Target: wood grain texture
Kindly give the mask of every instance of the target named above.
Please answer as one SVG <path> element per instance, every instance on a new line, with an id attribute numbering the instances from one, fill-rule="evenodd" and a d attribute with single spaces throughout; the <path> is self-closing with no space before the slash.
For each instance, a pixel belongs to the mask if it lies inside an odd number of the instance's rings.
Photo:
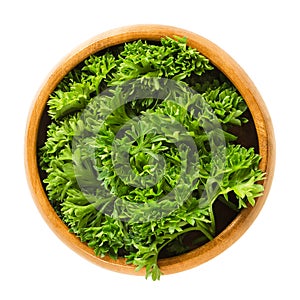
<path id="1" fill-rule="evenodd" d="M 263 183 L 265 190 L 263 196 L 259 197 L 255 206 L 245 209 L 214 239 L 203 246 L 185 254 L 170 258 L 162 259 L 158 262 L 164 274 L 175 273 L 195 267 L 215 257 L 230 246 L 248 229 L 259 213 L 268 195 L 271 186 L 275 164 L 275 139 L 271 120 L 266 107 L 258 91 L 251 80 L 240 66 L 225 52 L 212 42 L 194 33 L 179 28 L 159 25 L 135 25 L 116 29 L 101 34 L 85 42 L 67 56 L 53 69 L 38 92 L 33 102 L 28 119 L 25 138 L 25 165 L 28 182 L 35 203 L 44 219 L 57 236 L 68 246 L 83 257 L 100 266 L 115 271 L 130 274 L 144 274 L 144 270 L 134 272 L 134 266 L 126 265 L 125 259 L 121 258 L 114 260 L 108 257 L 100 258 L 95 256 L 93 250 L 83 243 L 74 235 L 69 232 L 67 227 L 59 218 L 50 204 L 43 188 L 39 173 L 37 159 L 37 152 L 38 132 L 41 120 L 49 95 L 66 74 L 86 58 L 92 54 L 112 46 L 139 39 L 143 39 L 156 41 L 165 36 L 187 36 L 187 43 L 208 58 L 219 70 L 223 72 L 239 91 L 247 103 L 253 118 L 258 138 L 259 152 L 262 158 L 260 168 L 268 174 Z"/>

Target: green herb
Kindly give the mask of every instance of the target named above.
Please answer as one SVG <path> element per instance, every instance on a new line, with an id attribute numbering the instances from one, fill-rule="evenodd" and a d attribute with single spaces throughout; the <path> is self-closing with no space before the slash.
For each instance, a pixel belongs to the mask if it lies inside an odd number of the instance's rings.
<path id="1" fill-rule="evenodd" d="M 260 183 L 265 174 L 259 169 L 260 156 L 251 148 L 247 149 L 236 143 L 236 136 L 229 132 L 230 126 L 241 126 L 248 121 L 243 114 L 248 108 L 235 87 L 197 51 L 186 45 L 186 38 L 163 38 L 159 44 L 138 40 L 88 58 L 64 78 L 50 97 L 48 113 L 51 119 L 45 144 L 40 150 L 39 160 L 41 169 L 45 172 L 45 187 L 49 200 L 58 214 L 74 234 L 89 245 L 100 256 L 109 255 L 114 258 L 125 256 L 128 264 L 134 264 L 138 270 L 145 267 L 147 276 L 155 280 L 160 278 L 159 258 L 178 255 L 212 240 L 218 232 L 214 206 L 216 202 L 224 203 L 229 209 L 237 212 L 248 205 L 255 205 L 255 198 L 263 194 L 263 187 Z M 192 243 L 184 241 L 192 235 L 196 236 Z"/>

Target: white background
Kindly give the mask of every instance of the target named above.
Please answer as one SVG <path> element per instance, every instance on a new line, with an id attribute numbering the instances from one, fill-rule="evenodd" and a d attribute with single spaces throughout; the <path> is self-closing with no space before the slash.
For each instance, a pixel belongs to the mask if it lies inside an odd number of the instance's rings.
<path id="1" fill-rule="evenodd" d="M 0 8 L 1 53 L 0 78 L 0 126 L 1 132 L 0 161 L 1 183 L 0 206 L 0 299 L 99 299 L 103 298 L 116 299 L 232 299 L 300 299 L 299 281 L 300 260 L 299 191 L 299 125 L 300 51 L 299 34 L 300 22 L 298 1 L 257 0 L 247 1 L 197 1 L 187 0 L 179 2 L 163 0 L 135 1 L 88 1 L 32 1 L 1 1 Z M 262 95 L 272 117 L 277 141 L 277 154 L 276 171 L 272 188 L 264 208 L 250 229 L 229 249 L 214 259 L 190 271 L 162 277 L 160 282 L 147 281 L 142 277 L 123 275 L 102 269 L 86 261 L 74 253 L 57 238 L 47 226 L 35 207 L 27 186 L 23 163 L 24 133 L 28 111 L 37 90 L 57 62 L 80 43 L 99 33 L 115 27 L 139 23 L 153 23 L 177 26 L 205 36 L 229 53 L 244 69 L 252 79 Z"/>

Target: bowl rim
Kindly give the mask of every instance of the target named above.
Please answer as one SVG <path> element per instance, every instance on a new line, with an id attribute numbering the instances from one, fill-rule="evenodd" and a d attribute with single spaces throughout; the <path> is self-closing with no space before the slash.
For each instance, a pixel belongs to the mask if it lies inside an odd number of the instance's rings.
<path id="1" fill-rule="evenodd" d="M 25 135 L 25 167 L 28 183 L 34 202 L 43 218 L 55 234 L 69 247 L 82 257 L 104 268 L 122 273 L 140 275 L 144 274 L 146 270 L 135 271 L 135 266 L 126 264 L 125 258 L 121 257 L 115 260 L 107 256 L 101 258 L 96 256 L 93 250 L 83 243 L 74 234 L 70 233 L 68 228 L 58 216 L 51 205 L 46 195 L 40 178 L 37 157 L 37 145 L 39 124 L 49 96 L 64 76 L 87 57 L 104 49 L 120 44 L 140 39 L 149 40 L 158 40 L 163 37 L 182 36 L 186 37 L 188 45 L 195 48 L 223 73 L 235 86 L 245 100 L 252 115 L 258 138 L 259 153 L 262 157 L 259 168 L 268 174 L 263 181 L 264 189 L 263 195 L 257 198 L 255 206 L 243 209 L 231 223 L 218 235 L 211 241 L 200 247 L 175 257 L 159 259 L 159 265 L 163 274 L 171 274 L 192 268 L 204 263 L 223 252 L 241 237 L 254 221 L 261 210 L 269 193 L 274 173 L 275 163 L 275 138 L 271 119 L 263 99 L 252 81 L 236 61 L 216 44 L 197 34 L 187 30 L 172 26 L 155 24 L 139 24 L 116 28 L 102 33 L 88 40 L 80 45 L 63 58 L 51 72 L 39 89 L 30 109 L 28 117 Z"/>

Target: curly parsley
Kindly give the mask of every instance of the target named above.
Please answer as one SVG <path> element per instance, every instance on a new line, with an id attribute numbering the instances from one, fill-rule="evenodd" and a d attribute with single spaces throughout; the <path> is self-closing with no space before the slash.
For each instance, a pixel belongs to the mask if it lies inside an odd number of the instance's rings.
<path id="1" fill-rule="evenodd" d="M 46 175 L 44 181 L 48 198 L 58 214 L 74 234 L 94 249 L 96 255 L 114 257 L 125 256 L 128 264 L 134 264 L 138 270 L 145 267 L 146 276 L 156 280 L 160 278 L 159 258 L 177 255 L 202 245 L 217 236 L 215 203 L 224 203 L 231 210 L 237 212 L 248 204 L 255 205 L 255 198 L 263 194 L 263 186 L 259 183 L 265 176 L 258 166 L 260 159 L 252 147 L 248 149 L 236 143 L 236 136 L 230 133 L 229 126 L 241 126 L 248 121 L 244 114 L 248 106 L 232 84 L 198 51 L 187 46 L 185 38 L 171 38 L 167 37 L 156 43 L 139 40 L 91 56 L 66 76 L 51 95 L 48 102 L 48 113 L 51 119 L 45 143 L 41 148 L 39 158 L 40 166 Z M 145 93 L 152 91 L 148 98 L 136 93 L 136 83 Z M 179 83 L 169 89 L 162 77 Z M 193 240 L 188 239 L 193 233 Z"/>

